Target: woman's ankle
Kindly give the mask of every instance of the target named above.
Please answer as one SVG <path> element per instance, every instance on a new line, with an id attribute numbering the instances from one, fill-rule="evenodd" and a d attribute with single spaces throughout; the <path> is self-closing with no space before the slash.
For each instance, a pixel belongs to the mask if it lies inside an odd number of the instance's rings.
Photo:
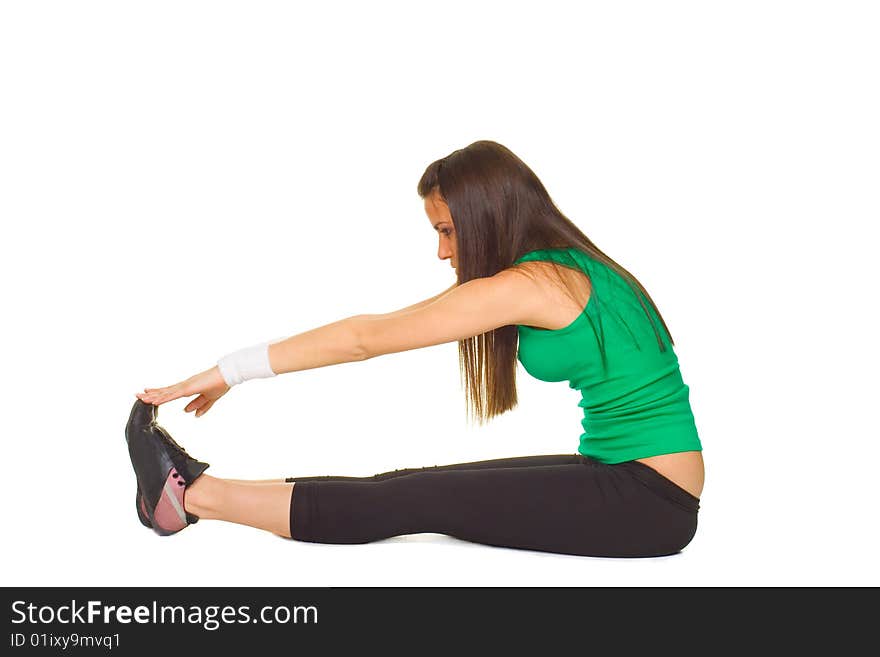
<path id="1" fill-rule="evenodd" d="M 219 518 L 222 494 L 222 480 L 202 473 L 192 484 L 187 487 L 184 497 L 185 510 L 201 519 L 214 519 Z"/>

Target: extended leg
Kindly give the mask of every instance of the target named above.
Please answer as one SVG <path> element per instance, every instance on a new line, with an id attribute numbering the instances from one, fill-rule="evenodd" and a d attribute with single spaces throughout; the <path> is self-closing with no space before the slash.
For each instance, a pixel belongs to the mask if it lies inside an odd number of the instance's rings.
<path id="1" fill-rule="evenodd" d="M 188 487 L 184 499 L 186 511 L 195 515 L 202 519 L 217 519 L 266 530 L 290 539 L 290 529 L 289 522 L 294 484 L 282 482 L 273 484 L 267 483 L 253 485 L 247 482 L 217 478 L 203 474 Z"/>
<path id="2" fill-rule="evenodd" d="M 532 467 L 538 465 L 569 464 L 579 462 L 580 456 L 576 454 L 543 455 L 507 458 L 456 464 L 396 470 L 378 474 L 368 477 L 324 476 L 262 480 L 245 480 L 216 478 L 203 473 L 187 490 L 185 505 L 186 510 L 202 519 L 217 519 L 266 530 L 290 539 L 290 517 L 293 500 L 294 482 L 307 481 L 380 481 L 417 473 L 456 470 L 469 470 L 505 467 Z"/>
<path id="3" fill-rule="evenodd" d="M 579 462 L 569 464 L 496 467 L 429 469 L 378 479 L 296 480 L 289 525 L 292 539 L 320 543 L 365 543 L 405 534 L 439 533 L 482 544 L 590 556 L 656 556 L 675 553 L 688 543 L 696 528 L 696 510 L 680 500 L 669 501 L 671 483 L 657 473 L 645 484 L 647 466 L 640 464 L 605 465 L 582 457 Z"/>

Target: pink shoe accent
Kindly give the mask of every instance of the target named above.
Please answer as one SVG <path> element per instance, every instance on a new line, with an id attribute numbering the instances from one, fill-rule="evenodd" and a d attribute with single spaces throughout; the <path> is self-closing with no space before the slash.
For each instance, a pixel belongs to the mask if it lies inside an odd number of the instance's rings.
<path id="1" fill-rule="evenodd" d="M 154 525 L 156 529 L 160 529 L 166 532 L 178 532 L 188 525 L 184 505 L 185 484 L 183 479 L 173 467 L 167 477 L 159 500 L 156 506 L 154 516 Z"/>

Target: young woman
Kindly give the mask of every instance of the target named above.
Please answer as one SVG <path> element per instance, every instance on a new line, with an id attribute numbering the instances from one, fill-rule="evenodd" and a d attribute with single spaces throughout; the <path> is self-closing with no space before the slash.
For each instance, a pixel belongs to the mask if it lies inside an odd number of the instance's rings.
<path id="1" fill-rule="evenodd" d="M 694 537 L 704 476 L 701 444 L 670 333 L 645 288 L 627 271 L 598 249 L 555 205 L 534 172 L 504 145 L 480 140 L 428 165 L 417 186 L 429 221 L 439 238 L 438 258 L 451 261 L 458 283 L 436 296 L 388 315 L 357 315 L 278 341 L 245 348 L 221 358 L 216 366 L 173 385 L 139 392 L 125 431 L 138 484 L 136 503 L 141 522 L 161 535 L 173 534 L 199 519 L 218 519 L 255 527 L 298 540 L 323 543 L 364 543 L 403 534 L 435 532 L 482 544 L 589 556 L 640 557 L 675 554 Z M 157 406 L 178 398 L 197 395 L 184 409 L 201 417 L 232 387 L 242 381 L 370 358 L 456 341 L 466 384 L 466 399 L 481 423 L 516 406 L 515 374 L 518 360 L 530 375 L 547 382 L 565 381 L 582 393 L 583 429 L 576 452 L 397 470 L 368 477 L 318 476 L 259 481 L 220 479 L 203 474 L 208 465 L 191 457 L 157 423 Z"/>

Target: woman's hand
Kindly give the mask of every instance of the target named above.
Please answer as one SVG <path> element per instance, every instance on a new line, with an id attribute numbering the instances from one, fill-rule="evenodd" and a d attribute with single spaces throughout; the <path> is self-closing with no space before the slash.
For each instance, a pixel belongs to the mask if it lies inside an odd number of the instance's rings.
<path id="1" fill-rule="evenodd" d="M 173 385 L 161 388 L 145 388 L 143 393 L 136 393 L 136 397 L 144 402 L 158 406 L 164 403 L 178 398 L 191 396 L 195 394 L 199 395 L 184 408 L 185 413 L 195 411 L 195 416 L 199 417 L 208 411 L 218 399 L 230 389 L 221 375 L 218 366 L 212 368 Z"/>

